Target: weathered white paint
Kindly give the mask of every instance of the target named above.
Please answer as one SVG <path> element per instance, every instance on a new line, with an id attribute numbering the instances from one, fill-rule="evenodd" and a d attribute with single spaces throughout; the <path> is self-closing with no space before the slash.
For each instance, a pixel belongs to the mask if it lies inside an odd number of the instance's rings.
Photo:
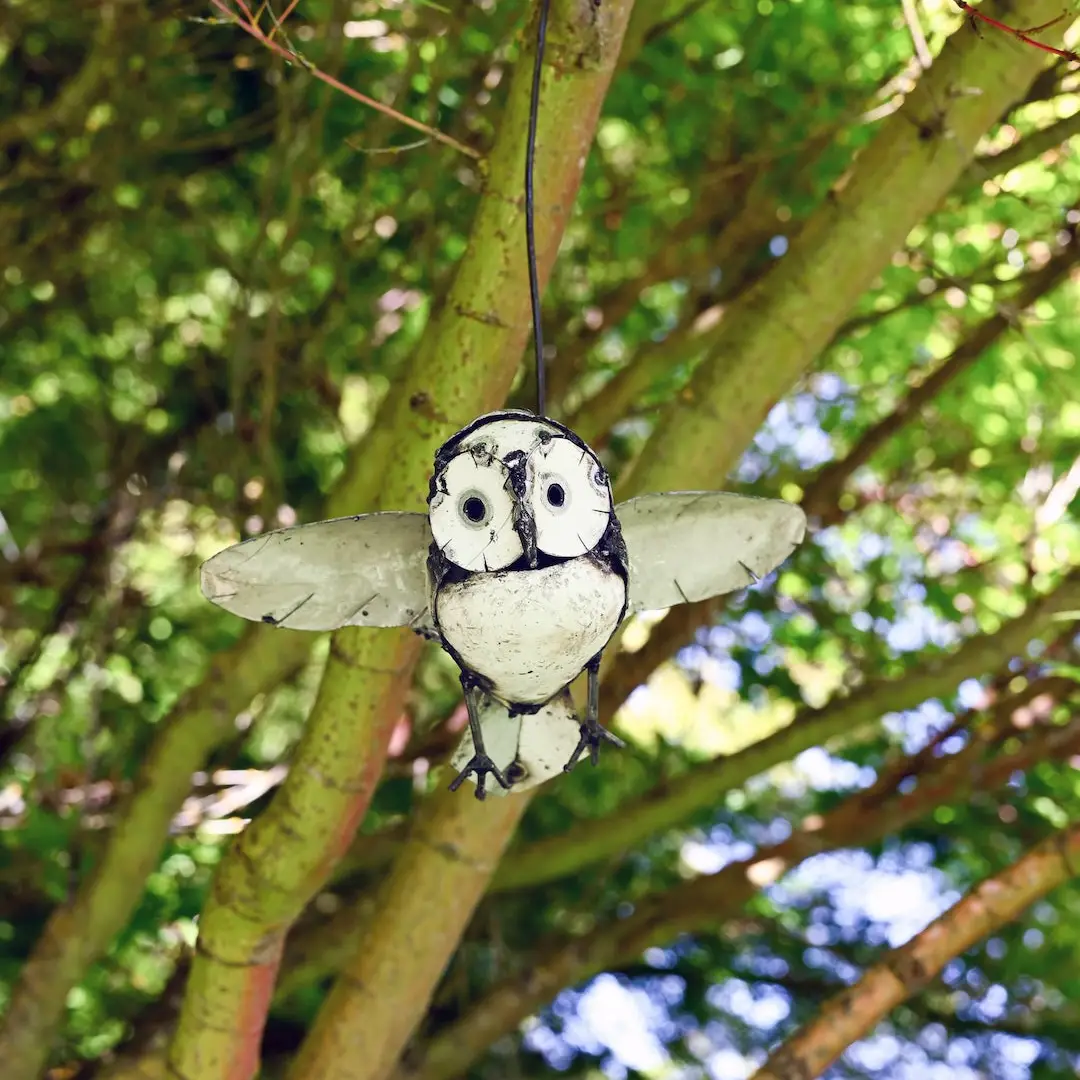
<path id="1" fill-rule="evenodd" d="M 492 698 L 485 696 L 479 709 L 479 716 L 486 752 L 503 773 L 516 761 L 524 769 L 525 775 L 507 791 L 491 776 L 486 779 L 485 792 L 502 795 L 526 791 L 561 773 L 579 743 L 580 725 L 568 694 L 560 694 L 532 715 L 510 716 L 506 706 Z M 467 728 L 450 762 L 457 773 L 468 764 L 474 752 L 471 734 Z M 475 773 L 469 776 L 475 784 Z"/>
<path id="2" fill-rule="evenodd" d="M 292 629 L 319 631 L 348 625 L 381 626 L 420 625 L 427 613 L 428 579 L 426 560 L 431 537 L 427 514 L 389 512 L 335 519 L 269 532 L 222 550 L 202 565 L 199 579 L 204 596 L 233 614 L 261 622 L 268 616 L 277 624 Z"/>
<path id="3" fill-rule="evenodd" d="M 806 517 L 800 507 L 781 500 L 756 498 L 721 492 L 675 492 L 642 495 L 615 507 L 630 559 L 630 611 L 664 608 L 716 596 L 749 586 L 784 562 L 805 536 Z"/>
<path id="4" fill-rule="evenodd" d="M 508 486 L 508 471 L 498 459 L 478 460 L 468 451 L 451 458 L 440 478 L 440 486 L 430 504 L 430 525 L 435 541 L 449 560 L 463 569 L 480 572 L 502 570 L 523 555 L 521 540 L 514 528 L 515 499 Z M 474 523 L 463 513 L 464 502 L 471 497 L 480 498 L 488 511 L 482 522 Z"/>
<path id="5" fill-rule="evenodd" d="M 530 453 L 527 466 L 529 504 L 535 518 L 538 549 L 551 556 L 568 558 L 586 554 L 595 547 L 609 527 L 613 509 L 610 490 L 600 463 L 592 454 L 565 438 L 556 438 L 540 444 Z M 549 495 L 552 483 L 561 486 L 564 501 L 561 506 L 552 504 Z"/>
<path id="6" fill-rule="evenodd" d="M 559 429 L 531 414 L 523 413 L 482 424 L 461 442 L 461 449 L 470 450 L 481 446 L 499 459 L 518 450 L 527 454 L 540 442 L 542 432 L 551 435 L 559 434 Z"/>
<path id="7" fill-rule="evenodd" d="M 586 557 L 539 569 L 476 575 L 459 584 L 444 585 L 432 603 L 442 634 L 468 667 L 492 680 L 496 695 L 507 702 L 540 703 L 567 685 L 606 644 L 616 628 L 626 598 L 623 579 Z"/>
<path id="8" fill-rule="evenodd" d="M 602 537 L 612 514 L 610 490 L 595 458 L 544 421 L 524 412 L 482 425 L 468 437 L 442 477 L 448 492 L 433 498 L 430 515 L 383 513 L 331 520 L 268 533 L 221 551 L 201 567 L 201 586 L 207 598 L 240 617 L 306 630 L 327 630 L 346 625 L 431 626 L 429 607 L 438 611 L 440 629 L 466 666 L 492 681 L 497 699 L 484 697 L 482 721 L 488 753 L 504 771 L 517 759 L 529 774 L 513 790 L 526 790 L 560 771 L 578 744 L 579 725 L 565 688 L 610 640 L 626 600 L 626 587 L 618 575 L 585 556 Z M 631 562 L 628 611 L 667 607 L 740 589 L 767 575 L 786 559 L 805 534 L 805 515 L 796 505 L 720 492 L 647 494 L 615 507 Z M 523 549 L 513 521 L 520 510 L 533 514 L 540 551 L 569 561 L 537 570 L 508 571 Z M 426 562 L 433 531 L 448 558 L 475 573 L 463 583 L 444 586 L 437 598 L 431 598 Z M 527 506 L 517 509 L 502 458 L 516 450 L 527 454 Z M 475 490 L 490 510 L 479 526 L 462 515 L 463 499 Z M 510 717 L 504 702 L 545 703 L 535 715 Z M 543 493 L 553 480 L 561 484 L 567 496 L 564 507 L 553 506 Z M 467 733 L 453 760 L 460 770 L 473 754 Z"/>

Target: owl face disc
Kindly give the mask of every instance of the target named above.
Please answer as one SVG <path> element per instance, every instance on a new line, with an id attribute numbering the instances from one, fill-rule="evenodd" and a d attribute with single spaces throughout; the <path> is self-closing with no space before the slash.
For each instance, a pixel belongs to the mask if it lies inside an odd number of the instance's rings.
<path id="1" fill-rule="evenodd" d="M 452 437 L 437 453 L 429 505 L 434 542 L 451 563 L 467 571 L 482 572 L 536 567 L 539 555 L 550 561 L 584 556 L 597 547 L 615 517 L 608 475 L 593 451 L 567 427 L 525 412 L 506 411 L 485 415 Z"/>

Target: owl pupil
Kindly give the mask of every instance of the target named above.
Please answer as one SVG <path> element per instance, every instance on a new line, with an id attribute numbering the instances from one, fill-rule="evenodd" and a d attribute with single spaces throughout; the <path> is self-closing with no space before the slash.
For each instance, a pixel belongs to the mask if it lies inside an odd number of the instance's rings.
<path id="1" fill-rule="evenodd" d="M 564 489 L 560 484 L 552 483 L 547 490 L 547 498 L 550 505 L 554 507 L 563 507 L 566 498 Z"/>
<path id="2" fill-rule="evenodd" d="M 484 519 L 486 511 L 485 505 L 482 500 L 474 496 L 465 500 L 463 507 L 464 514 L 470 522 L 479 523 Z"/>

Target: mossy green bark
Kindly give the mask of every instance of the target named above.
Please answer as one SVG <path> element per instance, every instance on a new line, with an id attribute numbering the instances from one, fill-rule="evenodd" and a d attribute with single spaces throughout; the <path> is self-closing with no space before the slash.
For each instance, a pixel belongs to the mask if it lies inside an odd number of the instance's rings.
<path id="1" fill-rule="evenodd" d="M 440 792 L 426 802 L 391 872 L 375 898 L 374 908 L 288 1076 L 290 1080 L 371 1080 L 389 1075 L 414 1029 L 424 1015 L 431 996 L 489 882 L 529 800 L 510 797 L 479 803 L 469 792 Z"/>
<path id="2" fill-rule="evenodd" d="M 880 787 L 876 786 L 840 803 L 812 825 L 806 821 L 783 840 L 755 852 L 745 860 L 730 863 L 713 875 L 694 876 L 671 888 L 637 899 L 632 915 L 602 923 L 583 936 L 559 935 L 537 943 L 533 964 L 495 984 L 456 1019 L 436 1032 L 400 1065 L 391 1080 L 444 1080 L 465 1075 L 489 1047 L 541 1009 L 562 987 L 578 983 L 603 970 L 636 962 L 647 948 L 668 944 L 683 934 L 727 930 L 761 888 L 762 880 L 773 880 L 818 853 L 872 845 L 925 817 L 944 801 L 958 802 L 974 793 L 1000 791 L 1016 769 L 1028 769 L 1034 761 L 1066 761 L 1076 752 L 1080 723 L 1075 720 L 1066 725 L 1044 727 L 1019 751 L 988 760 L 978 739 L 959 754 L 927 767 L 914 755 Z M 921 778 L 914 790 L 901 793 L 894 784 L 899 777 L 917 772 Z"/>
<path id="3" fill-rule="evenodd" d="M 622 493 L 720 487 L 769 411 L 807 369 L 896 250 L 901 249 L 909 232 L 947 196 L 972 160 L 978 140 L 1023 93 L 1049 58 L 1038 49 L 1013 47 L 998 35 L 978 35 L 965 25 L 956 32 L 899 110 L 891 115 L 846 176 L 842 178 L 771 272 L 727 313 L 717 329 L 701 339 L 708 351 L 685 393 L 668 408 Z M 1024 25 L 1048 23 L 1062 13 L 1053 0 L 1039 0 L 1021 7 Z M 1060 22 L 1046 37 L 1050 41 L 1068 23 Z"/>
<path id="4" fill-rule="evenodd" d="M 95 868 L 72 898 L 52 914 L 16 985 L 0 1031 L 0 1072 L 5 1080 L 34 1080 L 41 1072 L 64 1013 L 67 995 L 128 921 L 142 894 L 142 884 L 157 865 L 172 819 L 191 790 L 191 775 L 202 767 L 208 754 L 235 731 L 234 719 L 256 695 L 271 690 L 281 678 L 303 665 L 311 649 L 306 635 L 290 631 L 275 633 L 263 627 L 252 627 L 236 648 L 215 658 L 203 682 L 180 702 L 162 727 L 138 775 L 134 789 L 122 807 Z"/>
<path id="5" fill-rule="evenodd" d="M 183 1080 L 246 1080 L 256 1072 L 259 1040 L 287 929 L 322 884 L 350 841 L 382 771 L 389 733 L 398 716 L 418 645 L 411 633 L 348 629 L 335 634 L 320 690 L 288 778 L 271 805 L 239 838 L 221 865 L 200 922 L 199 945 L 170 1055 L 171 1071 Z M 338 513 L 423 507 L 434 452 L 456 429 L 505 400 L 530 327 L 522 190 L 532 48 L 525 48 L 515 74 L 468 247 L 444 306 L 433 320 L 406 375 L 387 398 L 372 433 L 335 494 L 331 509 Z M 590 3 L 568 0 L 555 6 L 544 84 L 538 145 L 537 241 L 541 276 L 547 278 L 573 203 L 631 2 L 605 3 L 599 11 Z M 419 977 L 390 984 L 410 988 L 403 996 L 393 995 L 398 1010 L 410 1009 L 414 994 L 425 994 Z M 357 1075 L 340 1069 L 368 1067 L 367 1054 L 335 1065 L 334 1076 Z"/>
<path id="6" fill-rule="evenodd" d="M 650 836 L 679 824 L 695 813 L 719 804 L 725 793 L 758 774 L 806 750 L 853 731 L 880 718 L 884 713 L 909 709 L 929 699 L 950 696 L 962 681 L 996 670 L 1011 657 L 1023 654 L 1028 643 L 1053 625 L 1055 617 L 1080 606 L 1080 574 L 1073 574 L 1048 596 L 994 634 L 973 637 L 952 653 L 910 675 L 870 684 L 823 707 L 803 710 L 788 727 L 729 757 L 720 758 L 699 767 L 623 814 L 580 824 L 565 834 L 532 844 L 507 857 L 495 878 L 495 889 L 525 888 L 572 873 L 587 865 L 635 847 Z"/>

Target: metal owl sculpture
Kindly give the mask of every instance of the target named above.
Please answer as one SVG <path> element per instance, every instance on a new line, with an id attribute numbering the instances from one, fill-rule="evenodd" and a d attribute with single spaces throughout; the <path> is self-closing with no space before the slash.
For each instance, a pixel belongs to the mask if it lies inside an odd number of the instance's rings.
<path id="1" fill-rule="evenodd" d="M 346 626 L 407 627 L 438 641 L 458 665 L 470 727 L 452 761 L 458 771 L 450 790 L 474 777 L 476 798 L 484 799 L 490 775 L 498 792 L 526 790 L 573 766 L 586 750 L 595 766 L 601 743 L 623 744 L 598 722 L 600 659 L 626 615 L 708 598 L 750 585 L 780 565 L 803 539 L 806 517 L 788 502 L 717 492 L 648 493 L 615 506 L 607 472 L 596 454 L 571 429 L 543 415 L 543 358 L 532 212 L 532 169 L 536 113 L 548 1 L 542 0 L 526 162 L 526 227 L 537 364 L 538 414 L 512 409 L 480 416 L 437 449 L 425 513 L 383 512 L 325 521 L 262 534 L 215 554 L 201 569 L 201 589 L 208 599 L 240 617 L 292 629 L 324 631 Z M 583 721 L 578 719 L 568 686 L 587 671 L 587 703 Z"/>

